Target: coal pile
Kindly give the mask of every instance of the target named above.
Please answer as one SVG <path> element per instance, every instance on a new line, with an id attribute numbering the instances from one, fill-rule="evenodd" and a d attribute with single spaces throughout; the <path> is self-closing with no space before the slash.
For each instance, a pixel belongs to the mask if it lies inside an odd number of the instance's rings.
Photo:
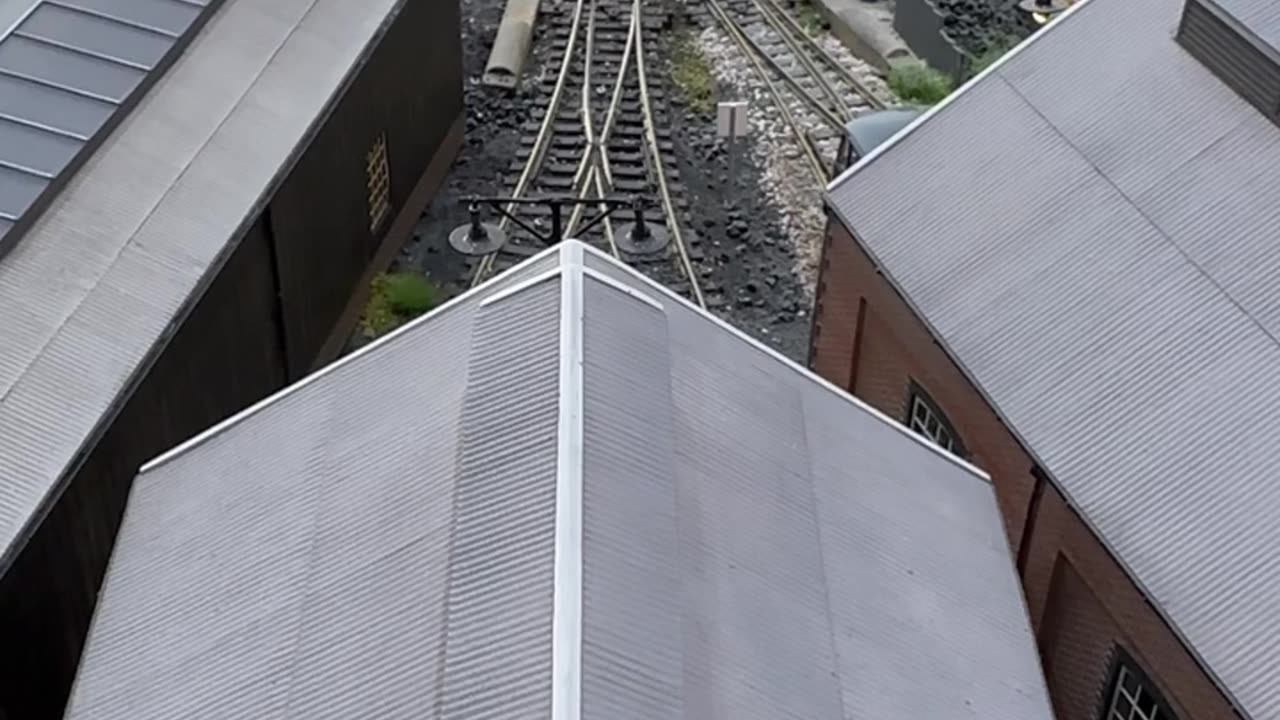
<path id="1" fill-rule="evenodd" d="M 993 47 L 1008 44 L 1008 40 L 1019 41 L 1035 31 L 1035 25 L 1013 0 L 933 0 L 934 6 L 943 19 L 946 35 L 961 49 L 977 57 Z"/>

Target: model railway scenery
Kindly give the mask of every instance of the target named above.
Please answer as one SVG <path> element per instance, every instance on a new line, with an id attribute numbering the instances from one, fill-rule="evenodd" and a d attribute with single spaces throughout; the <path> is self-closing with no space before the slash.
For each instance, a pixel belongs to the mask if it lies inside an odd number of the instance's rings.
<path id="1" fill-rule="evenodd" d="M 1271 720 L 1280 717 L 1280 491 L 1280 230 L 1280 2 L 1251 0 L 0 0 L 0 720 L 479 719 Z"/>

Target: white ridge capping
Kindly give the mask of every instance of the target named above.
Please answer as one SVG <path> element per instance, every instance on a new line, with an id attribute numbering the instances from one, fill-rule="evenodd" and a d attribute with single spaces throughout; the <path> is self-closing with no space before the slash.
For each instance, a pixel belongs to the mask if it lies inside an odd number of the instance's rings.
<path id="1" fill-rule="evenodd" d="M 552 683 L 551 720 L 580 720 L 582 684 L 583 559 L 582 546 L 583 518 L 583 434 L 584 243 L 568 241 L 555 246 L 560 254 L 561 286 L 559 339 L 559 413 L 555 510 L 552 644 Z"/>

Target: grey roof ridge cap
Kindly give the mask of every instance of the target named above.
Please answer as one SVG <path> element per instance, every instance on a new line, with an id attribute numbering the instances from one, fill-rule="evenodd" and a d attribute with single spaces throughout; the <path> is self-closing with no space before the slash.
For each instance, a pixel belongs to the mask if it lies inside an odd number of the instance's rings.
<path id="1" fill-rule="evenodd" d="M 1092 0 L 1081 0 L 1065 11 L 1059 17 L 1035 32 L 964 83 L 941 101 L 927 109 L 911 122 L 885 141 L 881 143 L 827 184 L 823 194 L 829 203 L 829 194 L 855 174 L 914 132 L 917 128 L 950 105 L 958 98 L 987 77 L 996 73 L 1001 67 L 1039 39 L 1055 29 L 1084 7 L 1092 4 Z"/>
<path id="2" fill-rule="evenodd" d="M 658 295 L 667 297 L 691 309 L 754 348 L 761 351 L 788 368 L 880 421 L 888 425 L 927 449 L 987 483 L 991 484 L 991 477 L 987 472 L 942 448 L 866 402 L 839 387 L 712 313 L 699 307 L 691 301 L 626 264 L 618 262 L 607 254 L 584 243 L 583 247 L 586 254 L 595 255 L 612 263 L 639 283 L 656 291 Z M 588 268 L 587 274 L 594 277 Z"/>
<path id="3" fill-rule="evenodd" d="M 224 433 L 245 420 L 335 371 L 396 340 L 447 311 L 475 298 L 488 288 L 485 283 L 463 292 L 437 307 L 299 380 L 240 411 L 143 464 L 137 473 L 140 477 L 179 457 L 210 440 Z M 482 300 L 486 302 L 508 296 L 560 274 L 563 268 L 560 264 Z M 557 247 L 553 246 L 529 258 L 526 263 L 557 253 Z"/>

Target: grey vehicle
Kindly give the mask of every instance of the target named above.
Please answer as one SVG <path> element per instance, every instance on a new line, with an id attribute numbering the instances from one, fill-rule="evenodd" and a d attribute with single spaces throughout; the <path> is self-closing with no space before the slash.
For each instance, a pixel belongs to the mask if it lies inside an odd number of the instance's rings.
<path id="1" fill-rule="evenodd" d="M 872 150 L 912 122 L 924 112 L 923 108 L 908 107 L 880 110 L 862 115 L 848 122 L 845 127 L 845 134 L 837 155 L 832 177 L 838 175 Z"/>

